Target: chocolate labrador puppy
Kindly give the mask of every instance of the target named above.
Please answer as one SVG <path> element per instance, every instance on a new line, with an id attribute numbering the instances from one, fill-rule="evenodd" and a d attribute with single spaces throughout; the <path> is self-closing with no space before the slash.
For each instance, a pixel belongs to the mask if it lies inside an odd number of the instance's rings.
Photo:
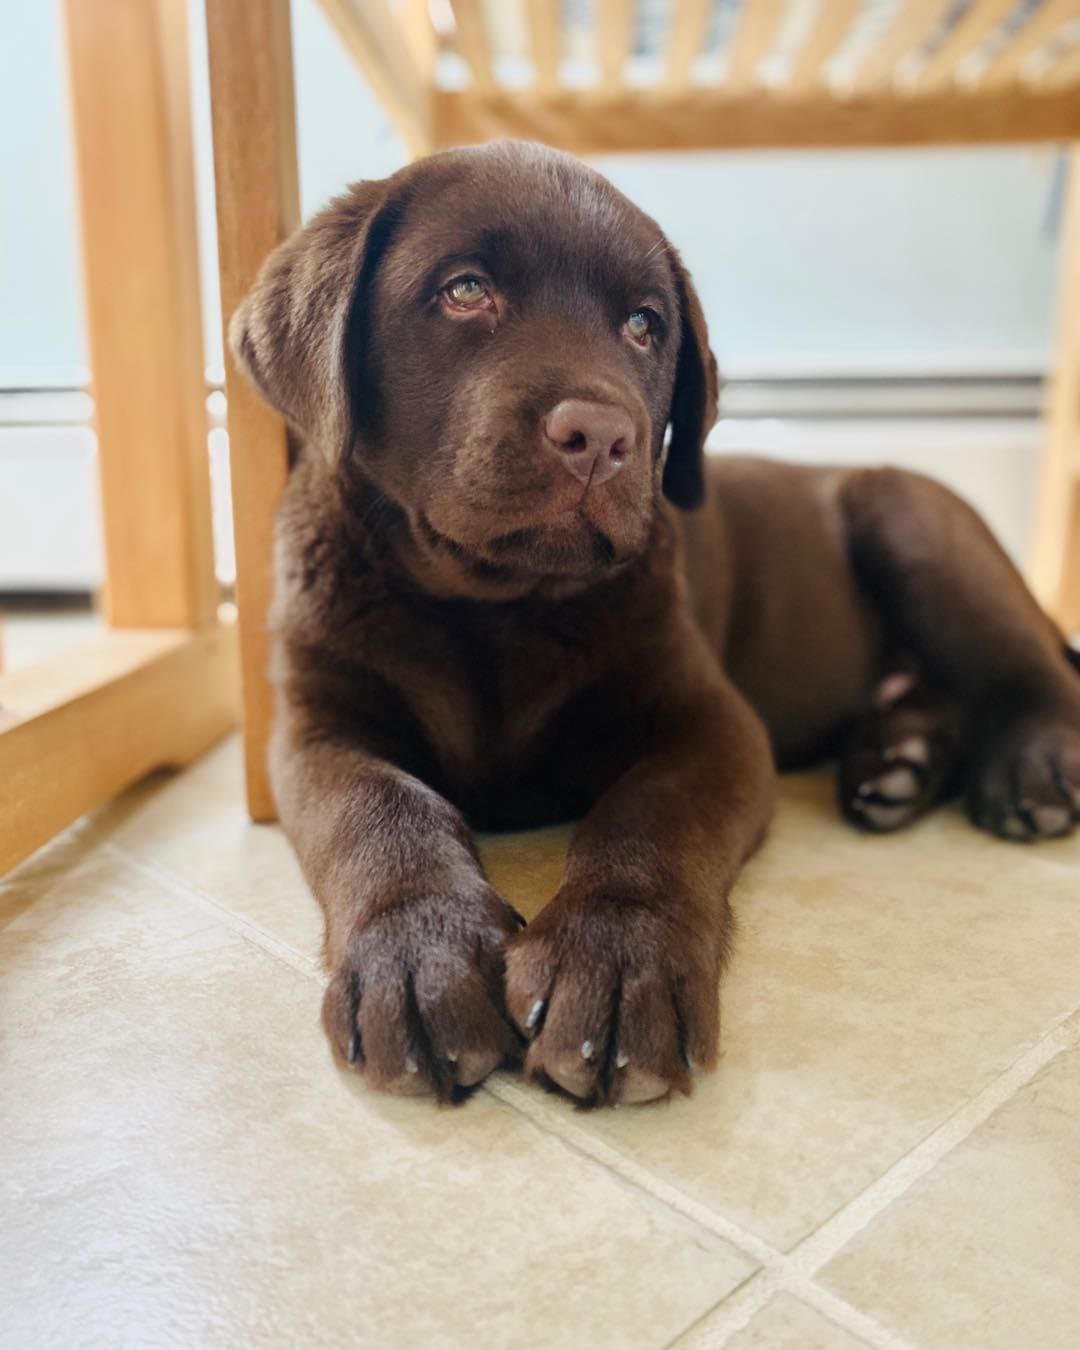
<path id="1" fill-rule="evenodd" d="M 456 1097 L 522 1051 L 529 1075 L 586 1103 L 640 1102 L 689 1088 L 692 1069 L 716 1060 L 719 979 L 732 932 L 728 892 L 770 822 L 775 768 L 838 752 L 841 808 L 856 826 L 894 830 L 962 786 L 974 824 L 1012 840 L 1064 835 L 1080 816 L 1080 686 L 1061 639 L 975 513 L 934 481 L 891 469 L 829 470 L 702 455 L 717 408 L 717 376 L 698 299 L 676 252 L 656 223 L 581 162 L 537 146 L 507 143 L 437 155 L 346 193 L 273 254 L 231 326 L 238 362 L 302 440 L 279 519 L 275 612 L 277 712 L 270 762 L 279 812 L 325 915 L 329 971 L 323 1022 L 336 1055 L 381 1089 Z M 561 889 L 528 928 L 487 882 L 468 831 L 539 825 L 579 816 Z"/>

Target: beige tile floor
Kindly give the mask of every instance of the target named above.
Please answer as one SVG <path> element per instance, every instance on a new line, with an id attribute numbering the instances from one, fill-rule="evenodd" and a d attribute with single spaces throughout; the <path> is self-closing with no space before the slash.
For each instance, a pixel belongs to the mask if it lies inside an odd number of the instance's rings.
<path id="1" fill-rule="evenodd" d="M 67 834 L 0 885 L 0 1336 L 4 1347 L 80 1346 L 663 1347 L 1008 1347 L 1041 1350 L 1080 1344 L 1080 839 L 1029 849 L 979 837 L 951 810 L 894 839 L 861 838 L 836 820 L 825 774 L 788 778 L 773 836 L 738 888 L 739 950 L 724 989 L 725 1045 L 721 1066 L 687 1101 L 587 1115 L 501 1074 L 461 1109 L 376 1097 L 333 1068 L 318 1031 L 320 921 L 280 832 L 245 821 L 237 743 L 229 742 L 182 775 L 149 782 Z M 529 915 L 556 886 L 566 834 L 555 830 L 485 843 L 492 878 Z"/>

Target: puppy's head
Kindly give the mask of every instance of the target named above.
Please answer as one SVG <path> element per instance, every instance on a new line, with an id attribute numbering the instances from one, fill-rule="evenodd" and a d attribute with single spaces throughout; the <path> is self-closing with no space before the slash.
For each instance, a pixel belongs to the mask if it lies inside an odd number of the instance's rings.
<path id="1" fill-rule="evenodd" d="M 230 339 L 237 359 L 262 393 L 358 492 L 376 490 L 391 506 L 394 546 L 419 582 L 433 592 L 494 598 L 577 588 L 616 570 L 645 548 L 660 495 L 687 509 L 703 496 L 703 443 L 716 414 L 717 381 L 701 309 L 686 272 L 659 227 L 598 174 L 567 156 L 532 145 L 501 143 L 437 155 L 380 182 L 359 183 L 274 253 L 233 320 Z"/>

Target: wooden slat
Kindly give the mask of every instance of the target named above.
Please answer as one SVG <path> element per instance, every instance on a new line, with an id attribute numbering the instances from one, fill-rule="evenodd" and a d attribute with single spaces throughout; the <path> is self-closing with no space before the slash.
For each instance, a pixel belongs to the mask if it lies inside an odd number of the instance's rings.
<path id="1" fill-rule="evenodd" d="M 218 598 L 213 559 L 195 203 L 191 144 L 184 0 L 66 0 L 66 13 L 89 335 L 107 568 L 107 615 L 113 626 L 196 626 L 213 620 Z"/>
<path id="2" fill-rule="evenodd" d="M 557 89 L 562 43 L 562 35 L 557 4 L 552 0 L 527 0 L 527 15 L 529 27 L 532 58 L 536 74 L 536 85 L 543 93 L 551 93 Z"/>
<path id="3" fill-rule="evenodd" d="M 980 83 L 983 87 L 999 86 L 1016 79 L 1025 59 L 1050 40 L 1067 22 L 1080 17 L 1080 0 L 1043 0 L 1042 4 L 1035 10 L 981 74 Z"/>
<path id="4" fill-rule="evenodd" d="M 289 0 L 207 0 L 207 9 L 222 311 L 226 323 L 252 285 L 263 260 L 299 223 Z M 270 602 L 274 517 L 287 474 L 288 444 L 285 425 L 234 367 L 226 344 L 226 381 L 244 707 L 245 749 L 249 811 L 256 820 L 273 819 L 274 809 L 266 768 L 266 749 L 272 710 L 272 694 L 268 683 L 269 643 L 265 619 Z"/>
<path id="5" fill-rule="evenodd" d="M 1048 385 L 1046 437 L 1038 473 L 1032 557 L 1029 579 L 1038 598 L 1052 614 L 1074 630 L 1080 630 L 1080 579 L 1070 573 L 1080 562 L 1080 513 L 1077 509 L 1076 485 L 1080 467 L 1080 146 L 1073 146 L 1068 159 L 1069 186 L 1060 247 L 1060 287 L 1058 295 L 1058 336 L 1053 373 Z"/>
<path id="6" fill-rule="evenodd" d="M 1066 632 L 1075 641 L 1080 641 L 1080 462 L 1078 462 L 1071 490 L 1071 503 L 1067 523 L 1064 553 L 1062 559 L 1062 582 L 1055 616 Z"/>
<path id="7" fill-rule="evenodd" d="M 728 66 L 722 88 L 732 94 L 744 93 L 754 86 L 758 66 L 768 53 L 775 38 L 778 25 L 786 12 L 788 0 L 752 0 L 743 6 L 729 46 Z"/>
<path id="8" fill-rule="evenodd" d="M 815 18 L 814 24 L 794 62 L 790 76 L 782 88 L 783 94 L 804 95 L 820 84 L 823 68 L 836 53 L 850 29 L 854 19 L 863 6 L 863 0 L 825 0 Z"/>
<path id="9" fill-rule="evenodd" d="M 625 68 L 631 54 L 635 25 L 635 9 L 634 0 L 597 0 L 596 34 L 597 54 L 601 89 L 611 93 L 622 87 Z"/>
<path id="10" fill-rule="evenodd" d="M 495 85 L 491 62 L 491 51 L 486 27 L 482 0 L 451 0 L 457 33 L 457 49 L 468 65 L 476 88 L 481 91 L 492 91 Z"/>
<path id="11" fill-rule="evenodd" d="M 1075 85 L 1080 79 L 1080 42 L 1063 54 L 1059 60 L 1039 76 L 1038 85 L 1048 89 L 1057 89 Z"/>
<path id="12" fill-rule="evenodd" d="M 534 138 L 581 155 L 626 151 L 901 146 L 1043 142 L 1080 139 L 1080 101 L 1074 90 L 947 93 L 914 98 L 890 94 L 838 99 L 823 93 L 805 98 L 763 97 L 760 92 L 731 98 L 722 87 L 663 97 L 649 90 L 624 91 L 616 96 L 572 95 L 542 100 L 503 95 L 487 99 L 449 91 L 437 92 L 435 120 L 439 147 L 499 137 Z"/>
<path id="13" fill-rule="evenodd" d="M 671 23 L 665 58 L 665 82 L 670 89 L 681 89 L 689 83 L 693 64 L 700 54 L 707 33 L 712 10 L 711 0 L 678 0 Z"/>
<path id="14" fill-rule="evenodd" d="M 432 47 L 426 71 L 421 69 L 417 54 L 425 37 L 417 9 L 403 11 L 400 20 L 388 9 L 387 0 L 319 0 L 320 5 L 413 155 L 426 154 L 430 143 L 430 83 L 435 53 Z M 241 8 L 250 0 L 233 0 Z"/>
<path id="15" fill-rule="evenodd" d="M 431 84 L 437 51 L 436 34 L 430 18 L 429 0 L 404 0 L 401 10 L 400 20 L 417 74 L 423 84 Z"/>
<path id="16" fill-rule="evenodd" d="M 955 82 L 957 65 L 991 35 L 1016 7 L 1016 0 L 975 0 L 971 7 L 955 25 L 919 73 L 914 88 L 920 91 L 944 87 Z"/>
<path id="17" fill-rule="evenodd" d="M 8 870 L 88 810 L 103 803 L 153 769 L 189 763 L 236 724 L 237 709 L 235 630 L 214 625 L 196 631 L 116 632 L 16 677 L 0 677 L 0 701 L 6 725 L 0 727 L 0 874 Z"/>
<path id="18" fill-rule="evenodd" d="M 190 630 L 167 630 L 103 629 L 91 638 L 0 676 L 0 705 L 14 723 L 51 711 L 125 676 L 150 660 L 173 651 L 189 640 Z"/>
<path id="19" fill-rule="evenodd" d="M 952 6 L 953 0 L 903 0 L 900 8 L 882 37 L 863 59 L 855 75 L 853 85 L 855 92 L 864 93 L 887 88 L 893 83 L 896 65 L 930 35 Z"/>

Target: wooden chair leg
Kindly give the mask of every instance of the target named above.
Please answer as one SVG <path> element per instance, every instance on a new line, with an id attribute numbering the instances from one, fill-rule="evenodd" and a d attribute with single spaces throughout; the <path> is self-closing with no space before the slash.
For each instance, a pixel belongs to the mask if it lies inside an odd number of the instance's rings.
<path id="1" fill-rule="evenodd" d="M 252 283 L 263 260 L 299 223 L 289 0 L 206 0 L 210 70 L 222 312 L 226 324 Z M 267 672 L 269 656 L 266 616 L 270 599 L 274 518 L 289 466 L 286 425 L 257 396 L 232 363 L 226 346 L 226 380 L 243 692 L 246 774 L 249 811 L 254 820 L 272 820 L 275 813 L 266 767 L 266 749 L 273 705 Z"/>
<path id="2" fill-rule="evenodd" d="M 1062 563 L 1062 574 L 1059 609 L 1059 618 L 1067 633 L 1075 640 L 1080 638 L 1080 433 L 1074 440 L 1073 482 L 1069 486 L 1070 504 L 1066 527 L 1066 537 Z"/>
<path id="3" fill-rule="evenodd" d="M 186 0 L 65 0 L 90 339 L 106 553 L 109 631 L 76 650 L 0 677 L 0 872 L 15 865 L 60 829 L 158 766 L 187 764 L 236 724 L 235 633 L 216 621 L 217 594 L 210 523 L 209 471 L 186 56 Z"/>
<path id="4" fill-rule="evenodd" d="M 214 621 L 218 600 L 212 546 L 204 359 L 201 321 L 184 0 L 66 0 L 66 15 L 90 350 L 101 485 L 107 577 L 107 616 L 113 627 L 201 627 Z"/>
<path id="5" fill-rule="evenodd" d="M 1080 146 L 1074 146 L 1069 155 L 1068 197 L 1061 243 L 1061 289 L 1059 299 L 1059 334 L 1054 373 L 1051 378 L 1047 414 L 1047 436 L 1039 471 L 1031 580 L 1040 601 L 1070 633 L 1080 633 Z"/>

